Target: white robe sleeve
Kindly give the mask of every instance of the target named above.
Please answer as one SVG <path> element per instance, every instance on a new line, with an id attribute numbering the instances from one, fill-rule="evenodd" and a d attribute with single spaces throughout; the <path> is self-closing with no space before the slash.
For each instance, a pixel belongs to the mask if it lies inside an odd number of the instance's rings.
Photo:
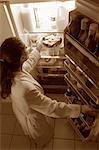
<path id="1" fill-rule="evenodd" d="M 39 54 L 38 50 L 34 49 L 29 55 L 29 57 L 24 63 L 22 67 L 22 69 L 30 73 L 35 67 L 37 64 L 40 58 L 40 54 Z"/>
<path id="2" fill-rule="evenodd" d="M 50 117 L 57 118 L 77 118 L 80 114 L 80 105 L 74 104 L 67 104 L 64 102 L 57 102 L 56 100 L 52 100 L 52 99 L 44 95 L 40 92 L 37 90 L 35 89 L 31 91 L 26 94 L 26 99 L 28 104 L 30 108 L 36 111 L 38 111 L 38 112 Z"/>

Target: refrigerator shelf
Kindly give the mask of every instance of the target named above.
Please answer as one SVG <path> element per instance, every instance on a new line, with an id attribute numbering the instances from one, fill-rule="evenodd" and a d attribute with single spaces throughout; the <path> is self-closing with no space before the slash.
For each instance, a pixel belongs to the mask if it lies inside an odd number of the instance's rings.
<path id="1" fill-rule="evenodd" d="M 64 83 L 64 77 L 56 77 L 58 78 L 54 77 L 45 77 L 39 76 L 38 79 L 40 84 L 43 85 L 58 85 L 56 86 L 60 85 L 58 86 L 63 85 L 67 85 L 65 81 Z"/>
<path id="2" fill-rule="evenodd" d="M 78 69 L 81 70 L 81 71 L 85 77 L 86 78 L 93 84 L 96 89 L 99 89 L 99 85 L 98 87 L 95 82 L 86 74 L 86 72 L 81 69 L 68 55 L 65 55 L 67 60 L 69 60 L 71 63 L 72 64 L 76 67 L 74 68 L 78 67 L 76 68 L 80 68 Z M 66 60 L 65 61 L 66 63 Z"/>
<path id="3" fill-rule="evenodd" d="M 87 75 L 93 82 L 96 87 L 99 88 L 99 78 L 98 71 L 99 69 L 92 66 L 92 63 L 91 66 L 91 70 L 89 66 L 87 66 L 89 65 L 84 63 L 78 58 L 77 54 L 76 56 L 74 52 L 73 54 L 72 51 L 68 49 L 66 49 L 66 57 L 68 55 L 70 59 L 72 59 L 75 63 L 75 64 L 81 68 L 82 71 L 83 69 L 83 73 L 84 71 Z"/>
<path id="4" fill-rule="evenodd" d="M 64 93 L 66 89 L 66 85 L 54 85 L 56 84 L 52 85 L 43 85 L 42 83 L 43 90 L 44 88 L 45 93 L 53 93 L 56 94 L 54 93 L 60 94 L 58 93 L 63 94 Z"/>
<path id="5" fill-rule="evenodd" d="M 83 105 L 88 104 L 86 102 L 81 99 L 81 102 L 82 103 L 78 103 L 80 102 L 79 98 L 78 100 L 79 96 L 77 96 L 77 93 L 74 97 L 73 95 L 69 96 L 65 93 L 64 95 L 68 101 L 68 103 L 73 104 L 78 104 Z M 75 97 L 77 99 L 75 103 Z"/>
<path id="6" fill-rule="evenodd" d="M 66 57 L 64 56 L 41 56 L 41 60 L 43 58 L 44 59 L 45 58 L 58 59 L 66 59 Z"/>
<path id="7" fill-rule="evenodd" d="M 96 64 L 96 66 L 98 66 L 99 68 L 99 61 L 97 57 L 89 50 L 85 47 L 77 40 L 71 35 L 69 33 L 65 33 L 65 36 L 67 40 L 71 43 L 72 43 L 72 45 L 78 49 L 83 55 L 88 57 L 89 60 Z"/>
<path id="8" fill-rule="evenodd" d="M 64 65 L 65 63 L 65 67 L 67 71 L 71 74 L 72 74 L 76 81 L 77 80 L 79 82 L 85 91 L 90 97 L 94 102 L 95 100 L 95 103 L 98 103 L 99 100 L 97 96 L 85 85 L 81 79 L 82 78 L 78 78 L 80 77 L 76 74 L 70 69 L 66 63 L 65 61 Z"/>
<path id="9" fill-rule="evenodd" d="M 80 131 L 81 129 L 83 129 L 83 126 L 84 128 L 90 129 L 91 132 L 91 126 L 88 124 L 88 121 L 85 120 L 86 117 L 85 117 L 86 115 L 82 113 L 80 115 L 78 118 L 74 118 L 74 119 L 71 118 L 69 120 L 72 125 L 74 129 L 80 137 L 82 140 L 86 140 L 86 137 L 84 137 L 83 132 Z M 67 101 L 67 104 L 73 104 L 73 102 L 71 101 L 71 98 L 70 98 L 71 96 L 68 96 L 66 94 L 64 94 L 66 98 Z M 79 125 L 79 129 L 78 129 L 78 124 L 75 125 L 75 121 L 74 120 L 80 120 L 80 122 L 83 122 Z M 94 121 L 92 122 L 92 127 L 94 123 Z M 88 136 L 90 135 L 90 131 Z M 78 122 L 76 121 L 76 123 Z M 82 125 L 84 125 L 82 126 Z M 80 130 L 79 130 L 80 129 Z M 84 133 L 85 134 L 85 133 Z"/>
<path id="10" fill-rule="evenodd" d="M 44 90 L 45 93 L 54 93 L 55 95 L 55 93 L 59 94 L 63 94 L 66 90 L 66 84 L 65 86 L 61 85 L 43 85 L 42 83 L 42 86 Z"/>
<path id="11" fill-rule="evenodd" d="M 77 89 L 77 87 L 73 84 L 72 83 L 68 78 L 67 75 L 64 75 L 64 78 L 67 84 L 68 83 L 71 87 L 71 88 L 77 95 L 78 96 L 80 97 L 82 101 L 86 104 L 89 104 L 80 93 Z"/>
<path id="12" fill-rule="evenodd" d="M 77 0 L 76 3 L 77 10 L 83 14 L 83 15 L 87 16 L 93 20 L 99 23 L 99 1 L 97 0 Z"/>
<path id="13" fill-rule="evenodd" d="M 57 31 L 57 30 L 54 30 L 54 31 L 45 31 L 45 30 L 44 31 L 38 30 L 32 32 L 30 31 L 28 34 L 43 34 L 43 33 L 45 34 L 45 33 L 48 33 L 49 34 L 50 33 L 50 34 L 59 33 L 59 34 L 63 34 L 63 31 Z M 27 34 L 27 33 L 26 34 Z"/>
<path id="14" fill-rule="evenodd" d="M 74 124 L 74 120 L 73 119 L 69 119 L 69 121 L 71 124 L 73 128 L 77 134 L 81 139 L 83 141 L 85 141 L 87 137 L 84 137 L 84 136 L 81 131 L 76 127 L 78 126 Z M 76 121 L 76 118 L 75 119 Z M 80 118 L 79 117 L 79 119 L 80 119 Z"/>
<path id="15" fill-rule="evenodd" d="M 42 84 L 43 88 L 51 88 L 60 89 L 58 88 L 62 89 L 66 89 L 66 85 L 43 85 Z"/>
<path id="16" fill-rule="evenodd" d="M 64 41 L 65 56 L 68 55 L 77 65 L 78 66 L 84 71 L 87 75 L 95 84 L 99 89 L 99 61 L 97 57 L 91 52 L 87 49 L 78 41 L 72 36 L 66 32 L 65 34 L 64 32 Z"/>
<path id="17" fill-rule="evenodd" d="M 64 67 L 63 66 L 55 65 L 57 66 L 53 65 L 55 66 L 49 66 L 39 65 L 37 66 L 38 70 L 40 68 L 55 68 L 56 70 L 56 68 L 60 69 L 64 69 Z"/>
<path id="18" fill-rule="evenodd" d="M 88 94 L 85 94 L 87 93 L 83 90 L 78 90 L 76 85 L 72 83 L 70 79 L 68 77 L 68 72 L 65 76 L 64 74 L 64 78 L 67 84 L 73 91 L 77 96 L 79 96 L 84 103 L 90 105 L 95 108 L 98 107 L 98 104 L 97 104 L 92 100 Z"/>
<path id="19" fill-rule="evenodd" d="M 80 114 L 80 119 L 85 123 L 87 127 L 90 127 L 86 121 L 83 117 L 83 114 Z"/>
<path id="20" fill-rule="evenodd" d="M 46 77 L 64 77 L 64 74 L 50 74 L 46 73 L 42 73 L 37 76 Z"/>

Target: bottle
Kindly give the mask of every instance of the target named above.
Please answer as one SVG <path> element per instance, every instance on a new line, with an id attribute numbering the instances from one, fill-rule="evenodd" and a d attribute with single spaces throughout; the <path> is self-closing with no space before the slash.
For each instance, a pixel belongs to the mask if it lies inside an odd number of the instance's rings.
<path id="1" fill-rule="evenodd" d="M 98 26 L 99 25 L 95 23 L 91 23 L 93 24 L 90 24 L 89 29 L 88 36 L 85 42 L 85 44 L 86 48 L 87 48 L 92 52 L 96 51 L 95 50 L 95 44 L 96 46 L 95 41 L 95 36 Z"/>
<path id="2" fill-rule="evenodd" d="M 68 19 L 67 21 L 68 17 L 68 15 L 67 17 L 68 13 L 67 9 L 63 6 L 59 6 L 57 10 L 56 23 L 56 24 L 58 31 L 63 31 L 65 28 L 67 24 L 67 23 Z"/>
<path id="3" fill-rule="evenodd" d="M 74 37 L 77 38 L 78 35 L 80 30 L 81 23 L 82 15 L 78 14 L 71 14 L 70 17 L 70 21 L 68 25 L 65 30 L 65 34 L 67 32 Z"/>
<path id="4" fill-rule="evenodd" d="M 99 32 L 96 32 L 95 39 L 96 43 L 95 52 L 94 54 L 99 58 Z"/>
<path id="5" fill-rule="evenodd" d="M 66 27 L 64 31 L 64 46 L 68 49 L 69 49 L 73 46 L 72 45 L 67 39 L 65 35 L 67 33 L 71 34 L 71 36 L 74 31 L 71 30 L 73 30 L 72 27 L 73 29 L 72 24 L 74 24 L 75 21 L 74 21 L 76 17 L 76 14 L 72 14 L 72 17 L 70 14 L 70 21 L 68 25 Z"/>
<path id="6" fill-rule="evenodd" d="M 87 18 L 83 18 L 81 21 L 81 29 L 78 36 L 78 39 L 83 45 L 88 35 L 88 31 L 89 23 L 89 19 Z"/>

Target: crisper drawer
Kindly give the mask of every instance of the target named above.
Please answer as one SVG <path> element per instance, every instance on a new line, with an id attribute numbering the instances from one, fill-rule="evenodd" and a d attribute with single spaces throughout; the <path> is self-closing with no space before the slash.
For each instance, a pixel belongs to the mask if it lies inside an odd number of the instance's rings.
<path id="1" fill-rule="evenodd" d="M 65 45 L 65 51 L 66 55 L 68 55 L 81 69 L 85 72 L 86 72 L 87 75 L 95 82 L 98 87 L 99 87 L 99 62 L 96 58 L 86 51 L 85 50 L 84 48 L 79 45 L 77 45 L 78 44 L 77 41 L 76 41 L 70 36 L 67 35 L 69 34 L 65 35 L 66 41 L 65 43 L 67 43 L 67 45 Z M 77 47 L 73 46 L 76 44 L 76 46 L 80 47 L 77 49 Z M 72 41 L 72 44 L 69 42 Z"/>

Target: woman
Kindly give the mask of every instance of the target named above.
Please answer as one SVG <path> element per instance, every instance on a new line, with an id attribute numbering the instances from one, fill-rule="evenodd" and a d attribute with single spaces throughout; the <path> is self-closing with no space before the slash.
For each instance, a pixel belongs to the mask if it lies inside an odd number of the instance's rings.
<path id="1" fill-rule="evenodd" d="M 39 50 L 39 48 L 31 52 L 27 58 L 26 48 L 24 44 L 21 40 L 15 37 L 12 37 L 7 39 L 2 43 L 0 50 L 1 74 L 1 97 L 4 98 L 10 96 L 12 101 L 13 110 L 24 131 L 26 135 L 28 135 L 33 139 L 37 146 L 38 147 L 42 147 L 49 142 L 49 141 L 53 135 L 53 130 L 50 123 L 50 117 L 55 118 L 69 118 L 78 117 L 81 111 L 84 113 L 91 112 L 94 110 L 85 105 L 82 106 L 74 104 L 67 104 L 63 102 L 58 102 L 44 95 L 44 94 L 43 90 L 41 86 L 30 74 L 33 69 L 36 65 L 40 57 Z"/>

